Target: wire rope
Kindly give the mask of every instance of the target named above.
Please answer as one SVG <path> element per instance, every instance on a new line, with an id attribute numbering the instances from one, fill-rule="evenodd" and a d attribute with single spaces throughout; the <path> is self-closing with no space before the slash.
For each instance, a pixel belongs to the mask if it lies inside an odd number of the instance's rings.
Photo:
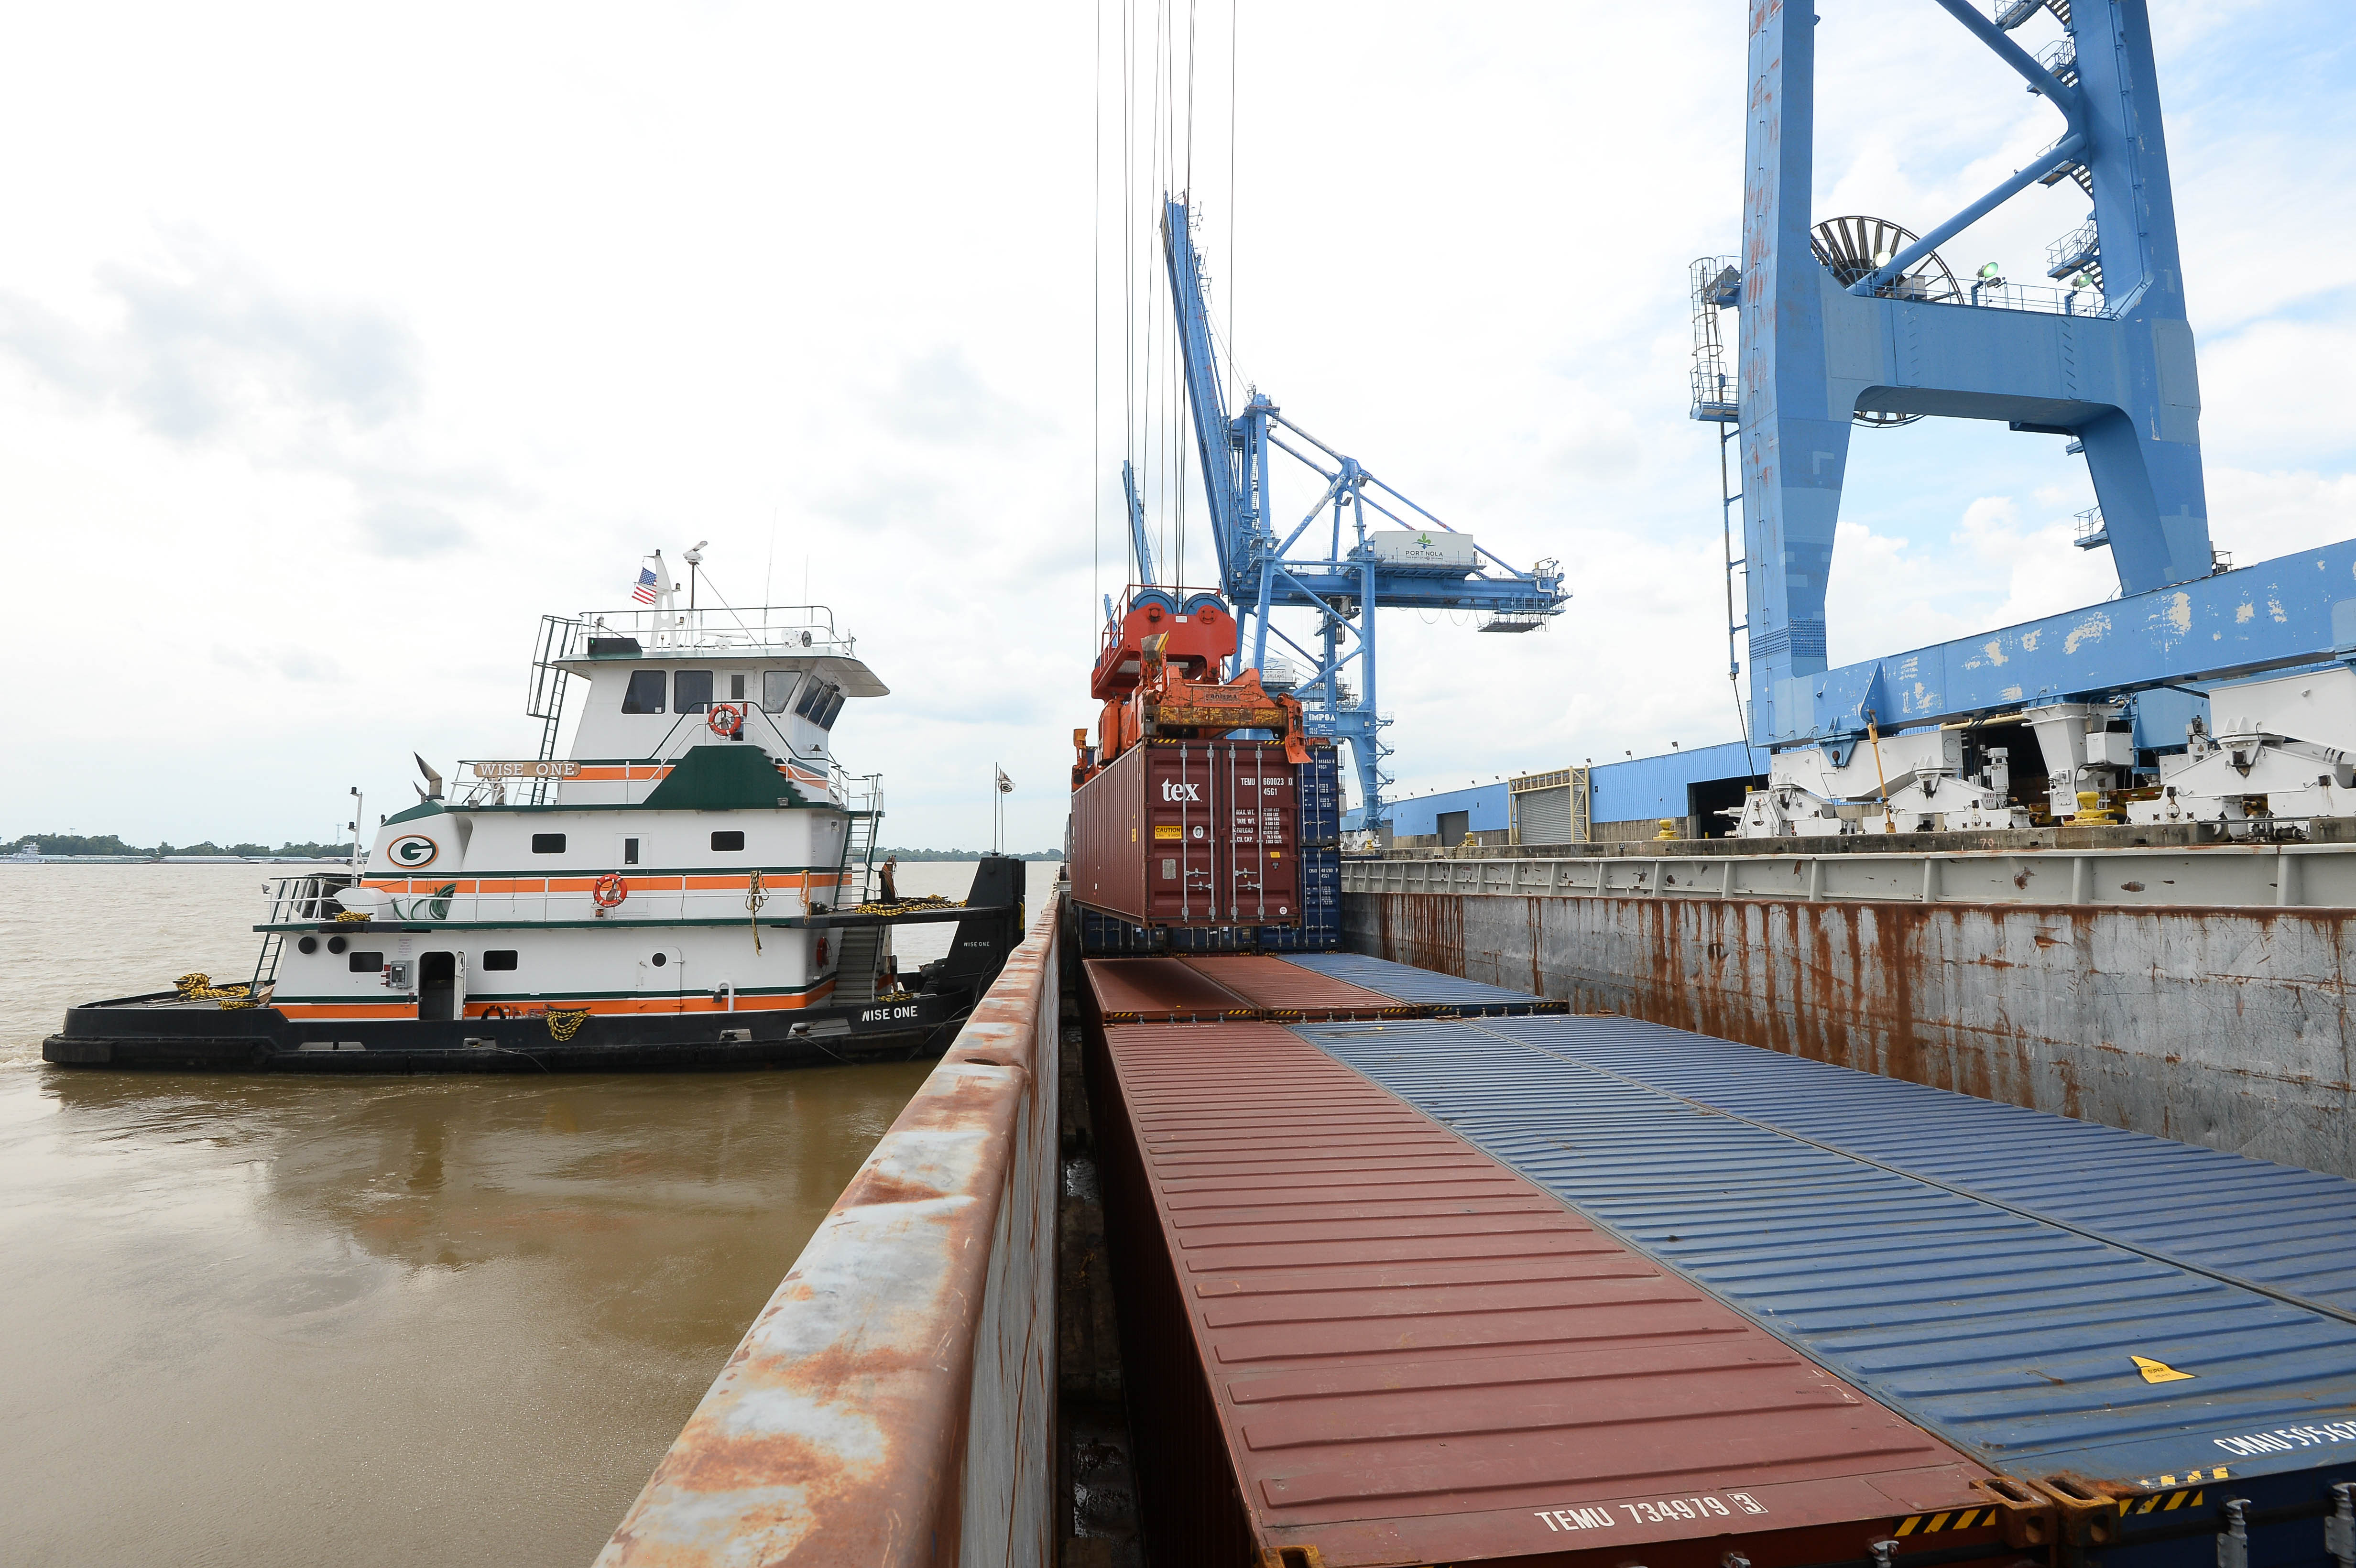
<path id="1" fill-rule="evenodd" d="M 1103 0 L 1095 0 L 1092 53 L 1093 103 L 1092 115 L 1091 334 L 1091 460 L 1088 481 L 1092 501 L 1092 566 L 1091 589 L 1084 627 L 1087 648 L 1094 644 L 1094 618 L 1101 592 L 1101 519 L 1103 491 L 1101 454 L 1101 395 L 1102 238 L 1101 234 L 1103 127 Z"/>

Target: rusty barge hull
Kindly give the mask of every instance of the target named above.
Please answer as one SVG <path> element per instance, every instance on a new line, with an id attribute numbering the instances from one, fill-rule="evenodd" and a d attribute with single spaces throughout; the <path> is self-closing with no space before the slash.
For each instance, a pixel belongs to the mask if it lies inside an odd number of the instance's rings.
<path id="1" fill-rule="evenodd" d="M 1343 936 L 1350 950 L 1559 1000 L 1572 1011 L 1608 1011 L 1879 1074 L 2339 1175 L 2356 1176 L 2356 1136 L 2350 1115 L 2356 1053 L 2349 1010 L 2356 968 L 2356 909 L 1835 900 L 1346 891 Z"/>

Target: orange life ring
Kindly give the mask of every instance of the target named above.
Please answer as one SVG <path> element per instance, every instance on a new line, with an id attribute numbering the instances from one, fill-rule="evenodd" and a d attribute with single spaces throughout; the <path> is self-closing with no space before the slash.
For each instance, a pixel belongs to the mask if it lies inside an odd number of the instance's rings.
<path id="1" fill-rule="evenodd" d="M 593 891 L 594 900 L 600 908 L 610 909 L 619 906 L 627 897 L 626 881 L 619 874 L 607 874 L 598 879 Z"/>
<path id="2" fill-rule="evenodd" d="M 708 727 L 714 734 L 725 737 L 740 731 L 745 716 L 744 709 L 730 703 L 719 703 L 712 706 L 707 717 Z"/>

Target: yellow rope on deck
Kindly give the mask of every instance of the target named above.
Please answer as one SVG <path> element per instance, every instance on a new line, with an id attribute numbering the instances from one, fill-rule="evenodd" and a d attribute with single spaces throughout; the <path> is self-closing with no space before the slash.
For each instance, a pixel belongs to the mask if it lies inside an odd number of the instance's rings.
<path id="1" fill-rule="evenodd" d="M 203 972 L 190 972 L 176 978 L 173 984 L 183 1000 L 216 1000 L 224 1010 L 238 1010 L 258 1005 L 249 984 L 237 984 L 222 987 L 213 987 L 209 975 Z"/>
<path id="2" fill-rule="evenodd" d="M 925 895 L 891 901 L 863 902 L 851 912 L 869 915 L 889 914 L 926 910 L 964 908 L 964 901 L 954 901 L 940 895 Z"/>
<path id="3" fill-rule="evenodd" d="M 591 1014 L 590 1008 L 561 1009 L 551 1007 L 544 1015 L 551 1037 L 559 1041 L 566 1041 L 573 1038 Z"/>

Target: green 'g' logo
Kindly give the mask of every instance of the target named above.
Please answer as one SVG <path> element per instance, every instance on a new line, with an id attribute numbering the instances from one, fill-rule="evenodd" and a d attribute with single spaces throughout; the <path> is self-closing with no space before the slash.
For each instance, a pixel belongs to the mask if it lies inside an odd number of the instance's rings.
<path id="1" fill-rule="evenodd" d="M 388 857 L 396 864 L 406 869 L 416 869 L 430 865 L 438 856 L 438 847 L 433 839 L 419 834 L 410 834 L 394 839 L 387 848 Z"/>

